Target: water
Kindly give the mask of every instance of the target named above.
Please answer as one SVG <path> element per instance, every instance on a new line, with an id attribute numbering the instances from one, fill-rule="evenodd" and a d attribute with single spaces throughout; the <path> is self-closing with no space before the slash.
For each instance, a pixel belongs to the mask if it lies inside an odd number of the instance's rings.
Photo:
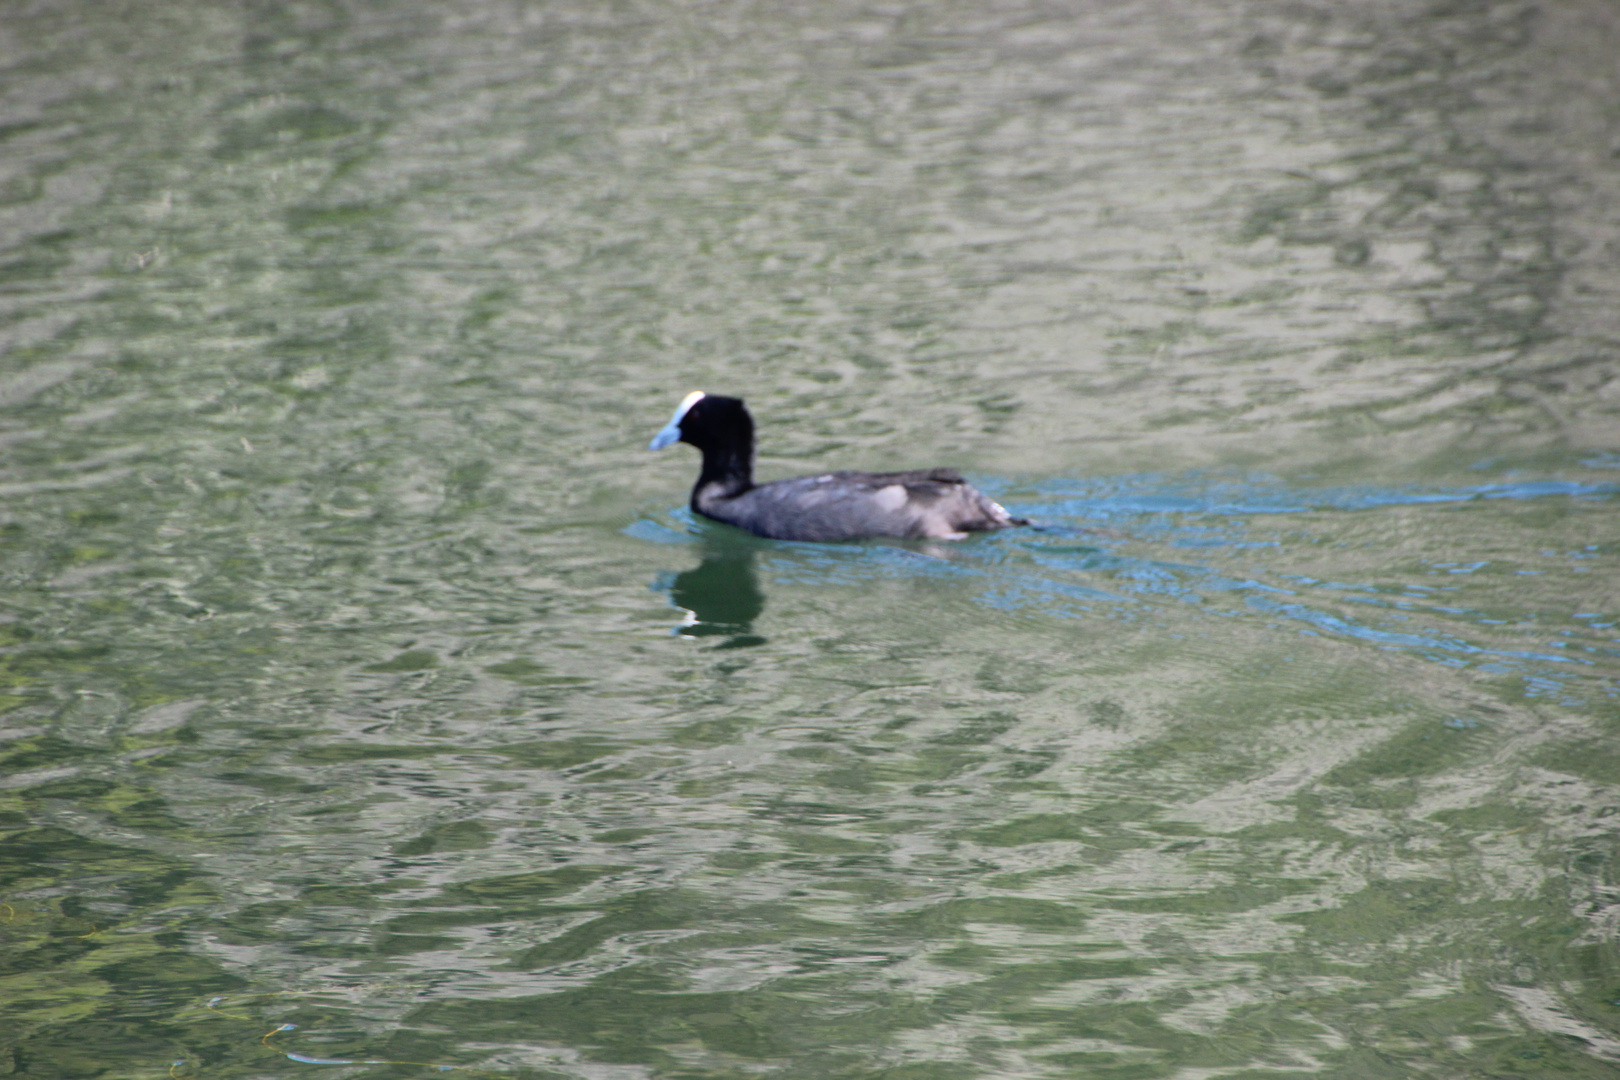
<path id="1" fill-rule="evenodd" d="M 10 5 L 0 23 L 0 861 L 0 1074 L 42 1078 L 476 1075 L 523 1077 L 1611 1077 L 1620 1063 L 1616 903 L 1620 273 L 1620 23 L 1602 2 L 1295 4 L 580 4 Z M 953 464 L 1038 527 L 947 545 L 790 545 L 735 536 L 680 509 L 697 467 L 687 447 L 649 456 L 645 442 L 689 388 L 745 394 L 762 424 L 762 473 Z"/>

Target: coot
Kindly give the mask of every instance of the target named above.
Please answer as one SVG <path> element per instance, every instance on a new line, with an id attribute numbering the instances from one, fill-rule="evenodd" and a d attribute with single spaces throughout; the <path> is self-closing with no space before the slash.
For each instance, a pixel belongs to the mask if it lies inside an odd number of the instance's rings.
<path id="1" fill-rule="evenodd" d="M 694 391 L 681 401 L 669 423 L 652 439 L 649 449 L 660 450 L 680 440 L 696 447 L 703 455 L 701 471 L 689 502 L 695 512 L 768 538 L 801 541 L 845 541 L 878 537 L 960 539 L 971 533 L 1028 524 L 967 484 L 955 470 L 941 469 L 883 473 L 844 471 L 753 484 L 754 423 L 741 399 Z"/>

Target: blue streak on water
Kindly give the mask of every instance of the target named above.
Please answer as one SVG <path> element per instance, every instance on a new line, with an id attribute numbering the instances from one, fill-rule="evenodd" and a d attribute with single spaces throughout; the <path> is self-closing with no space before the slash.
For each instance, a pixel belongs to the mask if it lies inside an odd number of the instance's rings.
<path id="1" fill-rule="evenodd" d="M 665 525 L 649 520 L 641 519 L 621 530 L 622 534 L 638 539 L 665 544 L 683 544 L 692 542 L 694 537 L 686 533 L 679 532 Z"/>
<path id="2" fill-rule="evenodd" d="M 1326 631 L 1371 642 L 1378 645 L 1408 649 L 1438 650 L 1468 653 L 1483 653 L 1488 651 L 1456 638 L 1400 633 L 1372 628 L 1328 613 L 1315 610 L 1304 604 L 1280 604 L 1263 597 L 1251 597 L 1246 601 L 1251 608 L 1268 614 L 1285 616 Z"/>
<path id="3" fill-rule="evenodd" d="M 1201 485 L 1197 476 L 1171 481 L 1156 477 L 1126 477 L 1094 482 L 1060 481 L 1043 486 L 1042 493 L 1060 497 L 1045 502 L 1025 501 L 1017 511 L 1045 522 L 1056 516 L 1101 523 L 1129 518 L 1133 533 L 1168 541 L 1175 546 L 1247 548 L 1242 521 L 1230 521 L 1223 527 L 1210 527 L 1205 520 L 1330 510 L 1351 512 L 1397 506 L 1454 503 L 1477 499 L 1610 498 L 1620 493 L 1620 486 L 1538 479 L 1474 485 L 1452 490 L 1384 489 L 1363 486 L 1305 491 L 1288 490 L 1278 481 L 1265 477 L 1236 482 L 1220 478 Z M 1458 656 L 1489 656 L 1540 663 L 1591 663 L 1576 657 L 1531 651 L 1486 648 L 1450 634 L 1405 632 L 1367 624 L 1315 608 L 1305 602 L 1285 603 L 1252 595 L 1244 601 L 1254 611 L 1303 623 L 1314 630 L 1366 641 L 1381 647 L 1418 650 L 1453 664 Z M 1038 565 L 1071 572 L 1106 573 L 1115 581 L 1140 591 L 1161 593 L 1253 591 L 1293 596 L 1288 590 L 1256 581 L 1233 581 L 1201 568 L 1137 562 L 1132 570 L 1120 556 L 1096 554 L 1080 560 L 1040 552 L 1038 542 L 1031 545 Z M 1326 582 L 1288 575 L 1281 580 L 1308 588 L 1363 595 L 1340 595 L 1339 600 L 1365 604 L 1406 620 L 1391 609 L 1414 610 L 1407 600 L 1387 600 L 1377 594 L 1394 591 L 1391 586 Z M 1403 596 L 1426 602 L 1425 611 L 1466 617 L 1473 614 L 1465 607 L 1432 604 L 1433 587 L 1404 583 L 1398 586 Z M 1488 561 L 1431 564 L 1452 575 L 1469 575 L 1490 566 Z"/>
<path id="4" fill-rule="evenodd" d="M 1356 486 L 1296 491 L 1284 490 L 1282 481 L 1262 476 L 1242 481 L 1218 480 L 1196 487 L 1197 475 L 1179 481 L 1148 475 L 1094 481 L 1053 481 L 1040 487 L 1040 494 L 1058 499 L 1018 503 L 1017 512 L 1038 515 L 1080 515 L 1094 519 L 1136 514 L 1190 513 L 1229 516 L 1296 513 L 1326 509 L 1355 510 L 1394 506 L 1463 502 L 1473 499 L 1532 499 L 1558 495 L 1582 498 L 1606 498 L 1620 494 L 1620 485 L 1554 480 L 1530 480 L 1468 486 L 1450 490 Z"/>

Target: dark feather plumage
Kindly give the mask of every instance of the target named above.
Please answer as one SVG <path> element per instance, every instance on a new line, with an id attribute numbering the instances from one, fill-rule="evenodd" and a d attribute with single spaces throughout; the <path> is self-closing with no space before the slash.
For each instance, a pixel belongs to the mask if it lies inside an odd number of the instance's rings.
<path id="1" fill-rule="evenodd" d="M 878 537 L 959 539 L 971 533 L 1027 524 L 966 483 L 957 471 L 942 468 L 884 473 L 844 471 L 786 479 L 759 485 L 753 484 L 753 421 L 741 399 L 695 393 L 682 402 L 669 424 L 653 441 L 653 450 L 683 440 L 703 453 L 702 471 L 691 495 L 691 509 L 707 517 L 774 539 L 806 541 L 843 541 Z"/>

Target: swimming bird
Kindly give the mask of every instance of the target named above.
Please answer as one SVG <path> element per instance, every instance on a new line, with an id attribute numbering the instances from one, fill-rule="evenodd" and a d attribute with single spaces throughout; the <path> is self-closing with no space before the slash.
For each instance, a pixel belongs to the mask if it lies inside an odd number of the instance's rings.
<path id="1" fill-rule="evenodd" d="M 689 502 L 696 513 L 771 539 L 803 541 L 844 541 L 883 537 L 907 539 L 963 539 L 968 533 L 1027 525 L 965 482 L 956 470 L 942 469 L 881 473 L 841 471 L 754 484 L 752 476 L 754 453 L 754 423 L 742 399 L 694 391 L 683 398 L 668 424 L 651 440 L 649 450 L 660 450 L 678 441 L 689 443 L 702 453 L 702 468 Z"/>

